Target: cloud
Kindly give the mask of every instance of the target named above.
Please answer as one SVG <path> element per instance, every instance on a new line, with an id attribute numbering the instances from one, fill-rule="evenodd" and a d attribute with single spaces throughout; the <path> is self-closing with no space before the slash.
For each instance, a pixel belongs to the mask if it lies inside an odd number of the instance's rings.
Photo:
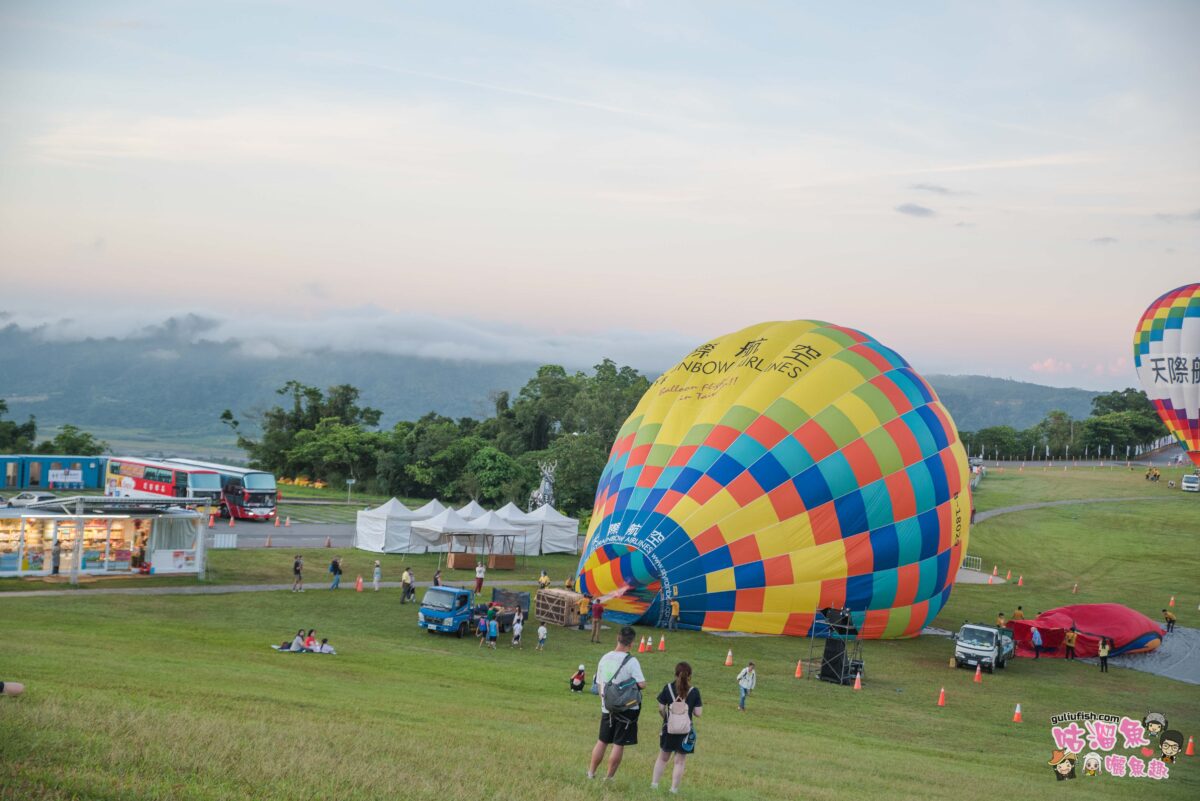
<path id="1" fill-rule="evenodd" d="M 942 185 L 926 183 L 913 184 L 908 187 L 912 190 L 928 192 L 944 196 L 954 196 L 969 195 L 974 193 L 965 191 L 953 190 Z"/>
<path id="2" fill-rule="evenodd" d="M 1154 215 L 1157 220 L 1170 223 L 1183 222 L 1200 222 L 1200 208 L 1192 212 L 1180 214 L 1161 213 Z"/>
<path id="3" fill-rule="evenodd" d="M 161 361 L 180 357 L 179 350 L 190 344 L 217 342 L 231 346 L 240 358 L 263 360 L 315 355 L 375 353 L 444 360 L 498 363 L 554 363 L 577 369 L 587 368 L 606 358 L 650 372 L 665 369 L 697 345 L 695 338 L 672 332 L 651 333 L 627 330 L 612 330 L 595 333 L 554 333 L 505 324 L 423 314 L 395 313 L 368 306 L 307 318 L 282 318 L 257 315 L 224 319 L 184 312 L 150 325 L 120 324 L 131 315 L 98 312 L 93 320 L 80 316 L 58 318 L 0 312 L 0 316 L 40 340 L 59 342 L 82 341 L 92 338 L 110 338 L 154 346 L 143 355 Z"/>
<path id="4" fill-rule="evenodd" d="M 1061 374 L 1073 372 L 1073 365 L 1069 362 L 1065 362 L 1052 357 L 1048 357 L 1041 361 L 1035 362 L 1029 365 L 1029 369 L 1033 372 L 1041 374 Z"/>
<path id="5" fill-rule="evenodd" d="M 912 203 L 906 203 L 895 207 L 895 211 L 907 215 L 916 217 L 925 218 L 936 216 L 936 211 L 927 207 Z"/>
<path id="6" fill-rule="evenodd" d="M 1118 243 L 1119 239 L 1109 236 L 1092 238 L 1090 241 L 1093 244 L 1104 246 Z"/>

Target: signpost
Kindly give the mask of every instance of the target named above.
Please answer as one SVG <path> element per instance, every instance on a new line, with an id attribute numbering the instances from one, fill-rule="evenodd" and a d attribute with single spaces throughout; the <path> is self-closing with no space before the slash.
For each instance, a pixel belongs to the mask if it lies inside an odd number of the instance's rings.
<path id="1" fill-rule="evenodd" d="M 347 505 L 351 504 L 351 490 L 352 486 L 356 483 L 356 479 L 352 478 L 346 479 L 347 491 Z"/>

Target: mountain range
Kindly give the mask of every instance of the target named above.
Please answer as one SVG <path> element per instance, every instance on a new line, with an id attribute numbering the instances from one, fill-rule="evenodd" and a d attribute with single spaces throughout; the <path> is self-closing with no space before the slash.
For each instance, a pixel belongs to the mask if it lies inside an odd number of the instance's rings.
<path id="1" fill-rule="evenodd" d="M 197 340 L 185 332 L 158 327 L 130 337 L 97 337 L 66 341 L 46 339 L 34 331 L 11 324 L 0 329 L 0 394 L 8 403 L 10 420 L 35 415 L 43 436 L 67 422 L 93 432 L 122 452 L 149 454 L 170 450 L 212 456 L 238 456 L 232 434 L 218 419 L 227 407 L 244 421 L 283 400 L 274 391 L 291 379 L 323 388 L 344 382 L 360 388 L 364 404 L 383 410 L 385 426 L 433 411 L 452 417 L 484 417 L 492 413 L 494 392 L 519 390 L 537 370 L 538 363 L 447 360 L 392 354 L 311 349 L 299 353 L 263 355 L 239 340 Z M 998 425 L 1023 429 L 1038 423 L 1051 409 L 1062 409 L 1076 418 L 1087 417 L 1095 391 L 1057 388 L 993 377 L 962 375 L 929 375 L 928 379 L 963 431 Z"/>

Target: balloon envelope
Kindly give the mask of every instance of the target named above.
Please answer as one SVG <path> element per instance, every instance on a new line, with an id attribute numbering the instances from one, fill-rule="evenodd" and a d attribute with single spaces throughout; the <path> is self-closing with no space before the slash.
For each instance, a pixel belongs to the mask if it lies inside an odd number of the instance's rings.
<path id="1" fill-rule="evenodd" d="M 859 331 L 817 321 L 765 322 L 705 343 L 656 380 L 619 432 L 600 481 L 579 574 L 582 591 L 606 598 L 606 618 L 618 623 L 663 624 L 671 600 L 679 601 L 681 625 L 692 628 L 797 635 L 824 627 L 818 609 L 847 606 L 864 637 L 914 636 L 944 606 L 967 546 L 970 509 L 967 460 L 950 417 L 926 382 L 895 352 Z"/>
<path id="2" fill-rule="evenodd" d="M 1193 283 L 1176 289 L 1161 296 L 1146 309 L 1135 331 L 1134 342 L 1134 360 L 1140 381 L 1164 423 L 1196 465 L 1200 468 L 1200 283 Z"/>

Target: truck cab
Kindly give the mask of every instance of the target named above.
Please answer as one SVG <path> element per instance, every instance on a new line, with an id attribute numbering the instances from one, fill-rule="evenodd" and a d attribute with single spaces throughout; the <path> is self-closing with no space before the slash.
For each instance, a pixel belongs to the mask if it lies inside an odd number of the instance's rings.
<path id="1" fill-rule="evenodd" d="M 431 633 L 439 632 L 456 634 L 460 638 L 471 632 L 473 617 L 473 594 L 469 589 L 441 586 L 428 588 L 421 601 L 418 616 L 418 625 Z"/>
<path id="2" fill-rule="evenodd" d="M 1016 652 L 1012 631 L 1007 628 L 968 623 L 963 625 L 955 637 L 955 662 L 957 667 L 973 667 L 977 666 L 990 673 L 997 668 L 1003 669 Z"/>

